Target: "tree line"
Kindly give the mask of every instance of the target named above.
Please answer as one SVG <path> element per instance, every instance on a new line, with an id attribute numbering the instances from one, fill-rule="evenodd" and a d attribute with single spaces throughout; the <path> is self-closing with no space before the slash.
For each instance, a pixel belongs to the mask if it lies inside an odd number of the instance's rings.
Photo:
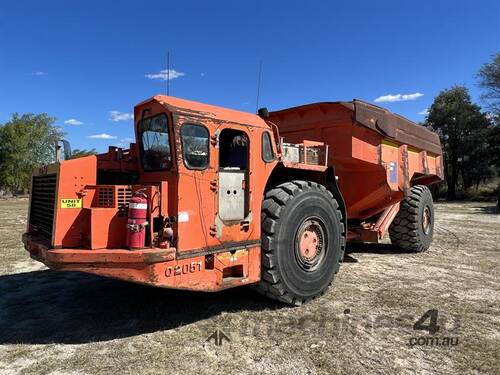
<path id="1" fill-rule="evenodd" d="M 30 113 L 22 114 L 14 113 L 8 122 L 0 125 L 0 194 L 8 192 L 17 195 L 29 192 L 32 171 L 37 167 L 55 162 L 56 152 L 55 148 L 58 141 L 64 138 L 65 134 L 60 128 L 54 125 L 56 120 L 45 113 L 37 114 Z M 97 153 L 95 149 L 87 150 L 81 150 L 75 149 L 72 154 L 73 158 Z"/>
<path id="2" fill-rule="evenodd" d="M 500 177 L 500 51 L 488 62 L 483 65 L 477 75 L 478 84 L 482 90 L 481 100 L 485 110 L 472 101 L 466 86 L 454 86 L 439 92 L 429 110 L 423 125 L 431 129 L 439 135 L 443 149 L 445 180 L 440 188 L 449 199 L 456 199 L 459 192 L 464 192 L 491 179 Z M 55 119 L 45 113 L 39 114 L 26 113 L 21 115 L 16 113 L 4 124 L 0 124 L 0 191 L 8 191 L 16 194 L 28 191 L 30 184 L 30 176 L 34 168 L 55 161 L 55 153 L 56 141 L 63 138 L 64 134 L 59 127 L 55 126 Z M 97 153 L 93 150 L 73 150 L 73 157 L 79 157 Z M 500 194 L 500 188 L 497 186 L 497 194 Z"/>
<path id="3" fill-rule="evenodd" d="M 484 104 L 485 110 L 483 111 L 480 106 L 472 102 L 468 89 L 463 86 L 456 86 L 442 91 L 436 96 L 423 125 L 433 130 L 439 135 L 444 155 L 444 162 L 445 182 L 441 185 L 446 192 L 446 196 L 452 200 L 457 198 L 458 190 L 462 193 L 473 187 L 499 176 L 500 164 L 500 53 L 496 53 L 491 62 L 484 64 L 477 74 L 478 84 L 483 90 L 481 98 Z M 500 188 L 496 186 L 497 194 L 500 194 Z"/>

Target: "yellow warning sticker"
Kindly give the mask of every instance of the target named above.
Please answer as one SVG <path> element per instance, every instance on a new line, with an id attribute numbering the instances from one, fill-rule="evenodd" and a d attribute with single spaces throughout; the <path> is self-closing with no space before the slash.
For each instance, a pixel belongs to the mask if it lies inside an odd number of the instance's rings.
<path id="1" fill-rule="evenodd" d="M 81 208 L 82 206 L 82 199 L 61 199 L 61 208 Z"/>

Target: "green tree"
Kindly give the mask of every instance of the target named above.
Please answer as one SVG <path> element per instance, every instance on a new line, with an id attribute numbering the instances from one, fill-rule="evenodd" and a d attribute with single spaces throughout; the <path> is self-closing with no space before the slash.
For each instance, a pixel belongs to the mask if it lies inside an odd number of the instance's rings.
<path id="1" fill-rule="evenodd" d="M 87 156 L 92 155 L 96 155 L 97 153 L 97 151 L 93 148 L 89 150 L 83 149 L 76 149 L 72 150 L 71 157 L 71 159 L 73 159 Z"/>
<path id="2" fill-rule="evenodd" d="M 496 168 L 498 174 L 500 167 L 500 113 L 494 120 L 494 125 L 491 130 L 489 134 L 489 147 L 488 149 L 492 156 L 491 161 Z"/>
<path id="3" fill-rule="evenodd" d="M 478 74 L 479 82 L 479 86 L 484 90 L 482 98 L 486 103 L 491 111 L 496 117 L 500 116 L 500 51 L 497 54 L 493 56 L 492 61 L 483 65 Z"/>
<path id="4" fill-rule="evenodd" d="M 442 91 L 435 99 L 431 107 L 425 124 L 438 133 L 440 137 L 444 153 L 444 165 L 449 199 L 455 199 L 460 176 L 465 189 L 482 181 L 492 175 L 488 164 L 492 157 L 487 147 L 491 130 L 491 122 L 487 115 L 481 112 L 480 107 L 472 103 L 467 87 L 455 86 L 450 89 Z"/>
<path id="5" fill-rule="evenodd" d="M 54 153 L 55 142 L 63 136 L 61 130 L 54 126 L 55 119 L 44 113 L 40 114 L 35 114 L 29 113 L 21 115 L 14 113 L 8 122 L 0 126 L 0 186 L 9 190 L 15 194 L 29 190 L 30 181 L 30 177 L 34 168 L 41 165 L 48 164 L 55 161 L 55 151 Z"/>

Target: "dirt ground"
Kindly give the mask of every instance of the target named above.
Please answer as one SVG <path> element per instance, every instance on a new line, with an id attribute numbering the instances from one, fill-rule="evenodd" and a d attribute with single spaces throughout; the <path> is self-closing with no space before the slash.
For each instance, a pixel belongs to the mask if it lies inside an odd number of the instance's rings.
<path id="1" fill-rule="evenodd" d="M 20 237 L 26 225 L 27 201 L 0 201 L 0 374 L 13 374 L 161 373 L 182 374 L 218 373 L 292 374 L 441 373 L 500 373 L 500 215 L 496 214 L 493 203 L 442 203 L 436 205 L 436 224 L 434 244 L 425 254 L 400 253 L 387 244 L 349 246 L 350 261 L 343 264 L 333 286 L 324 297 L 297 308 L 286 307 L 268 300 L 247 289 L 236 289 L 214 294 L 192 293 L 146 287 L 82 274 L 55 272 L 30 259 L 21 244 Z M 414 329 L 414 324 L 427 310 L 436 310 L 438 330 L 435 334 Z M 421 323 L 425 327 L 430 325 L 430 318 Z"/>

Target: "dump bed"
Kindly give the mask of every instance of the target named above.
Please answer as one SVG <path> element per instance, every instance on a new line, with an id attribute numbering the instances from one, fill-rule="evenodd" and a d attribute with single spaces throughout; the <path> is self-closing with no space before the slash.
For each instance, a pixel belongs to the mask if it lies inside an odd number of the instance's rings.
<path id="1" fill-rule="evenodd" d="M 405 118 L 380 107 L 358 100 L 348 102 L 329 102 L 317 103 L 271 112 L 269 120 L 276 124 L 285 142 L 300 142 L 305 139 L 323 142 L 329 145 L 328 164 L 334 166 L 339 177 L 339 185 L 346 202 L 348 219 L 364 219 L 370 217 L 404 198 L 411 186 L 417 184 L 431 184 L 439 181 L 443 178 L 441 145 L 437 134 Z"/>

